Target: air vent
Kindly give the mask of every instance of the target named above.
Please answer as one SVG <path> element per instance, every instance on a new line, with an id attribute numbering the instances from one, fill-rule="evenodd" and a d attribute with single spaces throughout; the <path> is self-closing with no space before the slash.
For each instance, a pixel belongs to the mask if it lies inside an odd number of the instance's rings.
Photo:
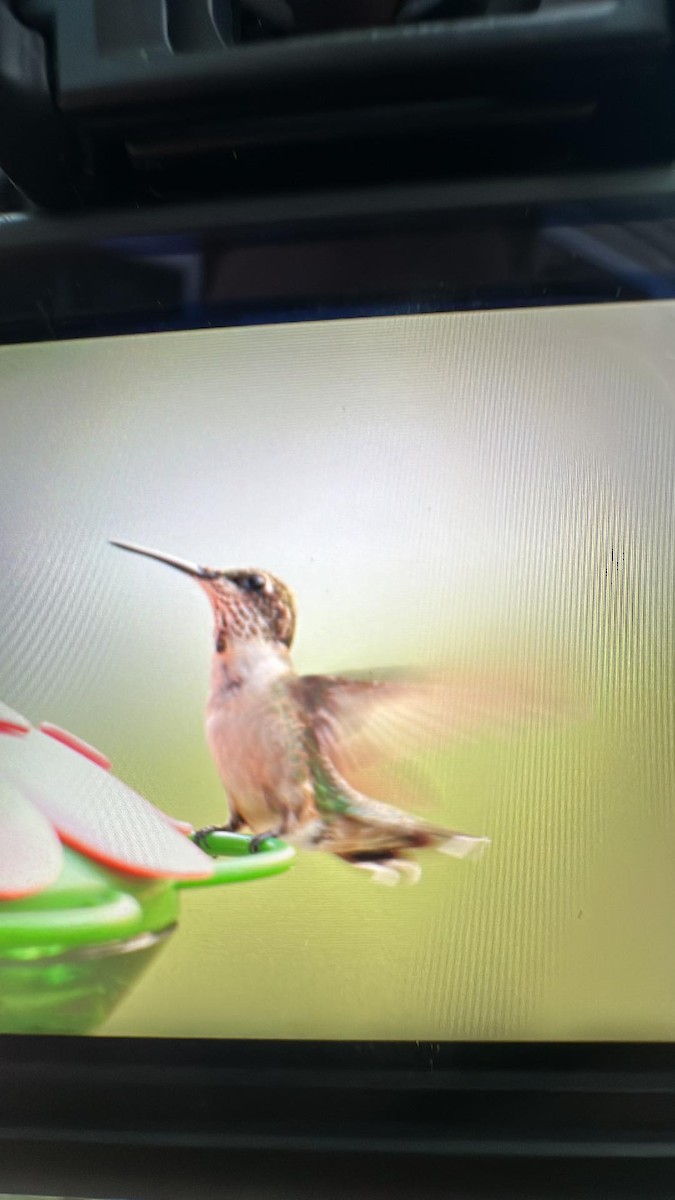
<path id="1" fill-rule="evenodd" d="M 401 0 L 235 0 L 235 9 L 238 13 L 239 36 L 242 41 L 258 41 L 281 36 L 299 36 L 385 26 L 395 24 L 401 5 Z"/>
<path id="2" fill-rule="evenodd" d="M 466 71 L 470 83 L 475 66 L 483 63 L 519 71 L 550 58 L 583 61 L 597 55 L 601 71 L 622 56 L 635 63 L 641 54 L 663 51 L 669 45 L 669 0 L 0 0 L 0 9 L 10 4 L 17 19 L 46 37 L 62 108 L 132 106 L 149 101 L 151 93 L 165 102 L 174 84 L 182 99 L 194 84 L 195 94 L 216 91 L 243 96 L 256 89 L 261 99 L 283 80 L 283 88 L 326 89 L 329 76 L 343 76 L 353 100 L 362 83 L 407 74 L 420 98 L 441 75 L 450 91 L 460 72 Z"/>
<path id="3" fill-rule="evenodd" d="M 475 17 L 517 15 L 537 11 L 541 6 L 543 0 L 404 0 L 399 9 L 398 18 L 399 22 L 410 22 L 426 20 L 450 20 Z"/>
<path id="4" fill-rule="evenodd" d="M 425 22 L 452 22 L 471 19 L 522 16 L 543 11 L 597 9 L 597 0 L 234 0 L 234 5 L 214 3 L 213 14 L 215 23 L 233 34 L 236 41 L 247 42 L 339 32 L 407 25 Z"/>
<path id="5" fill-rule="evenodd" d="M 6 35 L 0 37 L 0 167 L 29 194 L 66 204 L 125 196 L 153 201 L 181 195 L 373 183 L 529 170 L 552 171 L 670 161 L 675 153 L 672 88 L 673 60 L 670 0 L 0 0 Z M 39 154 L 26 152 L 26 130 L 34 127 Z"/>

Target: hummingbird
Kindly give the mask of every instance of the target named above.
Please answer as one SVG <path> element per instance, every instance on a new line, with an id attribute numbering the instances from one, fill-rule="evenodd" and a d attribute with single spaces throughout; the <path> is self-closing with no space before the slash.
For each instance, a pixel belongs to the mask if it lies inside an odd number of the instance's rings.
<path id="1" fill-rule="evenodd" d="M 490 840 L 435 825 L 366 794 L 351 782 L 365 767 L 391 758 L 418 743 L 424 731 L 463 733 L 485 719 L 485 695 L 472 695 L 470 689 L 398 675 L 377 679 L 368 674 L 343 675 L 298 675 L 290 656 L 296 628 L 296 603 L 290 588 L 272 573 L 258 569 L 225 570 L 201 566 L 130 542 L 114 540 L 112 545 L 166 564 L 196 580 L 210 601 L 214 624 L 210 680 L 205 719 L 206 739 L 228 799 L 229 821 L 199 830 L 193 836 L 199 844 L 214 830 L 250 830 L 253 853 L 271 836 L 280 837 L 301 848 L 327 851 L 387 885 L 418 881 L 422 870 L 410 852 L 429 847 L 456 858 L 478 857 Z"/>

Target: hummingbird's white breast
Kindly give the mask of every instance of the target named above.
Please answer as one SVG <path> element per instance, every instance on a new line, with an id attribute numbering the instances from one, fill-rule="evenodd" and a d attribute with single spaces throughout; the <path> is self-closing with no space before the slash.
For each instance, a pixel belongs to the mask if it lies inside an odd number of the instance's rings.
<path id="1" fill-rule="evenodd" d="M 232 807 L 254 832 L 264 832 L 277 825 L 284 811 L 297 811 L 302 802 L 302 776 L 305 772 L 301 731 L 289 691 L 283 686 L 285 678 L 293 679 L 293 672 L 287 652 L 266 640 L 247 641 L 229 646 L 227 655 L 214 655 L 206 717 L 206 738 Z"/>

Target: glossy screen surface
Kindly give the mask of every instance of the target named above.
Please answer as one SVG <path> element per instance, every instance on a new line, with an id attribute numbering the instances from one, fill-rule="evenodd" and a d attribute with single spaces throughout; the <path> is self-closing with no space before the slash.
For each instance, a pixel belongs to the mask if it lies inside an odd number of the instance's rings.
<path id="1" fill-rule="evenodd" d="M 292 662 L 299 673 L 372 671 L 375 678 L 400 665 L 474 684 L 487 700 L 514 686 L 517 699 L 458 739 L 438 730 L 420 747 L 358 779 L 362 789 L 438 825 L 491 839 L 480 862 L 420 850 L 421 881 L 388 888 L 331 854 L 301 849 L 290 873 L 241 886 L 185 893 L 177 933 L 97 1032 L 123 1036 L 451 1040 L 670 1040 L 675 1032 L 673 795 L 675 790 L 675 304 L 648 303 L 544 310 L 363 319 L 16 346 L 0 348 L 0 700 L 33 722 L 51 721 L 104 752 L 120 779 L 169 814 L 198 827 L 227 821 L 227 801 L 203 734 L 213 637 L 209 603 L 193 580 L 167 567 L 111 548 L 117 537 L 212 566 L 270 570 L 293 589 L 299 615 Z"/>

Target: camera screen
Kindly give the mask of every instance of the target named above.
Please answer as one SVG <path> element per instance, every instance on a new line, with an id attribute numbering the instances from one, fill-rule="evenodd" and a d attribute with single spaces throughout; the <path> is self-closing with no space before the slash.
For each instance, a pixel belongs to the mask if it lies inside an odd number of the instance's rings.
<path id="1" fill-rule="evenodd" d="M 0 349 L 0 1031 L 189 1038 L 479 1040 L 670 1040 L 674 1033 L 675 958 L 672 953 L 675 621 L 675 307 L 671 302 L 344 320 L 13 346 Z"/>

